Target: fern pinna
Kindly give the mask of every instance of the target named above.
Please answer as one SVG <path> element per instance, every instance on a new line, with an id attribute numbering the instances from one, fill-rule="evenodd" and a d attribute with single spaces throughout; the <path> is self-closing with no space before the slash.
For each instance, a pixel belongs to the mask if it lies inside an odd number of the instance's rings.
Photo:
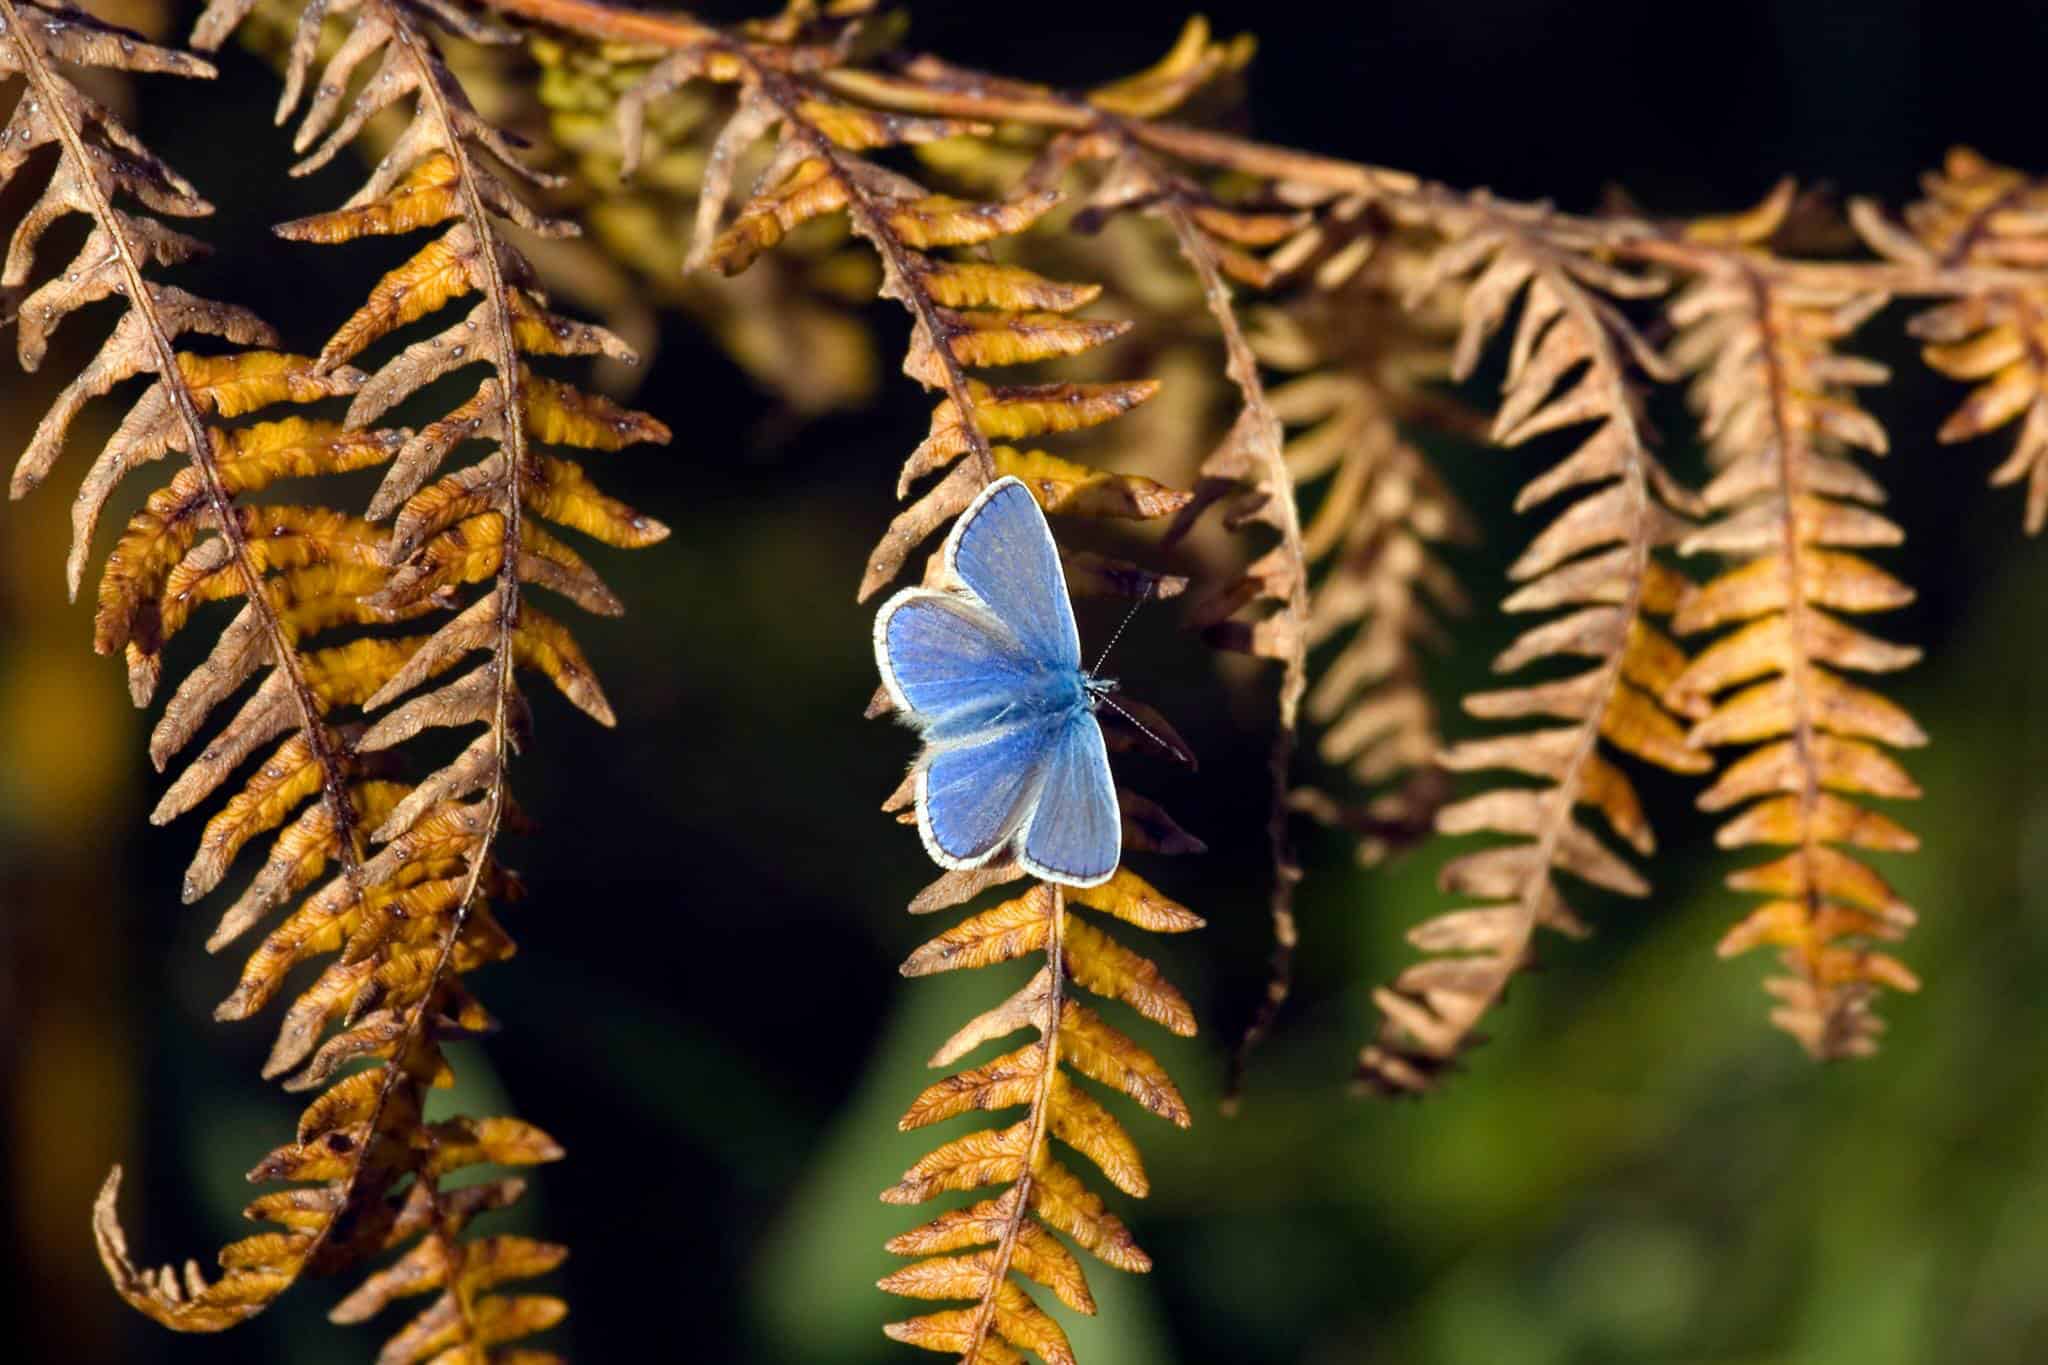
<path id="1" fill-rule="evenodd" d="M 345 209 L 285 226 L 284 236 L 323 243 L 449 224 L 445 234 L 387 277 L 314 360 L 256 352 L 145 366 L 123 353 L 123 331 L 59 404 L 24 464 L 23 487 L 45 467 L 79 398 L 144 367 L 160 374 L 87 482 L 74 567 L 114 477 L 175 447 L 194 461 L 136 517 L 109 560 L 97 639 L 103 650 L 125 644 L 138 700 L 153 686 L 161 642 L 201 603 L 223 596 L 250 600 L 206 663 L 185 679 L 151 742 L 159 764 L 196 735 L 208 712 L 268 663 L 271 673 L 165 797 L 160 820 L 192 807 L 268 741 L 289 734 L 209 826 L 186 884 L 188 900 L 210 891 L 246 842 L 291 820 L 210 943 L 218 949 L 338 866 L 257 948 L 219 1016 L 245 1019 L 275 999 L 295 966 L 339 949 L 339 955 L 289 1008 L 265 1070 L 296 1090 L 327 1087 L 251 1178 L 302 1182 L 251 1204 L 249 1216 L 281 1226 L 226 1248 L 220 1278 L 135 1269 L 114 1216 L 118 1171 L 104 1190 L 96 1226 L 110 1272 L 130 1303 L 173 1328 L 214 1331 L 259 1311 L 306 1272 L 328 1273 L 413 1242 L 333 1311 L 337 1321 L 361 1321 L 399 1298 L 434 1295 L 386 1346 L 385 1359 L 468 1358 L 554 1324 L 566 1309 L 556 1297 L 491 1292 L 554 1268 L 565 1249 L 515 1235 L 459 1240 L 470 1218 L 518 1199 L 523 1183 L 512 1177 L 444 1190 L 445 1176 L 480 1162 L 517 1166 L 558 1158 L 561 1149 L 538 1128 L 511 1118 L 425 1120 L 425 1091 L 452 1079 L 440 1045 L 489 1032 L 493 1022 L 456 977 L 514 950 L 491 907 L 518 898 L 519 882 L 496 858 L 496 836 L 514 817 L 506 781 L 510 755 L 530 725 L 514 669 L 535 669 L 602 724 L 612 712 L 567 629 L 522 599 L 528 582 L 610 615 L 621 605 L 581 556 L 537 525 L 545 517 L 620 547 L 659 541 L 666 528 L 597 492 L 575 464 L 537 449 L 543 444 L 610 450 L 668 435 L 659 424 L 527 369 L 525 357 L 626 353 L 615 337 L 552 314 L 492 215 L 549 230 L 476 155 L 510 156 L 511 144 L 476 115 L 441 63 L 423 12 L 396 3 L 360 5 L 300 128 L 301 147 L 333 127 L 302 171 L 333 157 L 376 111 L 411 93 L 415 118 L 390 157 Z M 288 475 L 324 474 L 390 463 L 367 521 L 315 507 L 235 507 L 231 496 Z M 254 319 L 137 282 L 133 353 L 199 325 L 247 345 L 269 340 Z M 492 368 L 472 399 L 417 431 L 369 427 L 432 380 L 479 362 Z M 395 780 L 395 748 L 425 728 L 484 726 L 456 759 L 413 786 Z M 346 363 L 382 338 L 471 292 L 482 296 L 467 320 L 402 350 L 369 376 Z M 290 421 L 205 429 L 198 417 L 353 394 L 345 423 Z M 316 4 L 300 26 L 283 111 L 303 92 L 326 10 Z M 423 488 L 449 453 L 470 440 L 495 444 L 489 457 Z M 249 7 L 225 3 L 200 20 L 201 43 L 219 43 Z M 354 66 L 381 52 L 382 66 L 336 123 Z M 479 650 L 488 656 L 473 672 L 392 706 Z M 342 645 L 306 652 L 309 635 L 368 627 Z M 390 708 L 373 723 L 332 724 L 333 710 Z M 404 624 L 453 610 L 431 633 L 405 633 Z M 99 222 L 108 236 L 135 230 L 115 213 Z M 468 583 L 485 591 L 456 611 Z"/>
<path id="2" fill-rule="evenodd" d="M 1950 151 L 1941 170 L 1923 176 L 1927 197 L 1907 207 L 1905 229 L 1890 224 L 1873 202 L 1856 200 L 1851 207 L 1851 219 L 1876 251 L 1914 271 L 1981 272 L 1982 279 L 1964 280 L 1955 297 L 1913 317 L 1907 331 L 1926 344 L 1921 352 L 1927 364 L 1950 378 L 1976 383 L 1964 403 L 1939 427 L 1935 438 L 1944 443 L 1964 441 L 2020 423 L 2012 449 L 1991 475 L 1993 485 L 2025 484 L 2024 527 L 2035 535 L 2048 523 L 2048 289 L 2038 276 L 2048 257 L 2048 239 L 2037 216 L 2048 199 L 2048 185 L 2017 170 L 1994 163 L 1965 147 Z"/>

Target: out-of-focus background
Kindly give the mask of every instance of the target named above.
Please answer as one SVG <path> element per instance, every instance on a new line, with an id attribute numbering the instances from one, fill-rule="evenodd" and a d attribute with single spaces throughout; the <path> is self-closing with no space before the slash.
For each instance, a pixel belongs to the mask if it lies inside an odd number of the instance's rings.
<path id="1" fill-rule="evenodd" d="M 1204 1020 L 1198 1040 L 1148 1039 L 1188 1093 L 1198 1123 L 1184 1134 L 1132 1113 L 1155 1193 L 1114 1203 L 1159 1264 L 1143 1279 L 1091 1267 L 1101 1318 L 1068 1322 L 1081 1358 L 1102 1365 L 1388 1362 L 2029 1362 L 2048 1358 L 2048 672 L 2040 647 L 2048 552 L 2020 536 L 2018 499 L 1982 486 L 2009 440 L 1939 448 L 1930 437 L 1960 392 L 1919 367 L 1891 310 L 1858 340 L 1900 376 L 1871 399 L 1896 451 L 1882 471 L 1910 540 L 1886 559 L 1922 596 L 1883 625 L 1929 654 L 1896 688 L 1935 740 L 1909 760 L 1927 798 L 1903 814 L 1927 848 L 1885 866 L 1924 920 L 1902 950 L 1927 989 L 1885 1005 L 1893 1030 L 1878 1060 L 1818 1070 L 1764 1020 L 1761 959 L 1718 964 L 1711 946 L 1742 909 L 1682 784 L 1648 783 L 1666 845 L 1654 899 L 1601 917 L 1592 943 L 1553 946 L 1446 1094 L 1402 1107 L 1348 1099 L 1342 1080 L 1371 1023 L 1368 989 L 1407 961 L 1401 930 L 1436 907 L 1434 849 L 1372 873 L 1311 837 L 1300 989 L 1235 1121 L 1216 1116 L 1222 1061 L 1263 980 L 1258 680 L 1220 673 L 1163 608 L 1140 616 L 1112 669 L 1184 727 L 1204 766 L 1142 781 L 1214 850 L 1152 871 L 1212 926 L 1157 950 Z M 875 1290 L 884 1239 L 916 1219 L 874 1199 L 930 1142 L 894 1131 L 930 1048 L 1025 968 L 904 983 L 894 966 L 931 929 L 901 911 L 929 870 L 912 837 L 874 812 L 910 752 L 907 734 L 858 720 L 873 683 L 867 619 L 851 591 L 926 408 L 894 370 L 902 318 L 872 309 L 885 357 L 878 400 L 854 414 L 798 423 L 685 321 L 669 318 L 640 402 L 676 428 L 673 448 L 603 458 L 606 485 L 677 528 L 657 550 L 599 557 L 632 614 L 578 626 L 622 721 L 607 734 L 545 697 L 515 788 L 544 831 L 511 852 L 534 894 L 508 918 L 522 954 L 474 982 L 506 1030 L 460 1057 L 450 1110 L 521 1113 L 568 1145 L 517 1216 L 574 1249 L 555 1281 L 574 1309 L 558 1340 L 577 1357 L 842 1363 L 914 1359 L 877 1330 L 908 1306 Z M 86 1219 L 106 1167 L 129 1165 L 124 1214 L 146 1260 L 202 1256 L 237 1234 L 243 1170 L 287 1134 L 297 1106 L 255 1076 L 271 1025 L 210 1022 L 238 962 L 202 951 L 210 907 L 181 908 L 175 889 L 198 824 L 146 825 L 158 789 L 116 664 L 89 652 L 90 606 L 63 602 L 65 510 L 85 455 L 75 446 L 48 488 L 0 511 L 0 1256 L 12 1355 L 34 1361 L 366 1360 L 382 1336 L 322 1321 L 343 1287 L 314 1282 L 225 1338 L 175 1339 L 121 1307 L 94 1262 Z M 1492 0 L 1335 10 L 1232 1 L 1206 7 L 1220 30 L 1259 33 L 1249 118 L 1270 139 L 1585 208 L 1615 184 L 1660 213 L 1736 209 L 1786 172 L 1899 205 L 1952 141 L 2048 170 L 2038 102 L 2048 23 L 2034 7 L 1732 3 L 1706 7 Z M 270 276 L 263 220 L 330 206 L 360 171 L 347 165 L 280 193 L 286 138 L 267 129 L 277 81 L 255 57 L 230 51 L 214 89 L 145 82 L 138 107 L 153 145 L 219 203 L 218 260 L 181 278 L 259 308 L 305 350 L 356 304 L 381 256 L 326 251 Z M 1029 6 L 922 5 L 917 41 L 958 61 L 1078 86 L 1150 62 L 1183 17 L 1175 3 L 1042 0 Z M 1437 683 L 1469 687 L 1505 633 L 1492 605 L 1499 568 L 1530 531 L 1507 508 L 1527 469 L 1501 452 L 1445 450 L 1443 469 L 1487 529 L 1487 545 L 1455 557 L 1479 601 Z M 0 446 L 14 458 L 56 382 L 12 373 L 0 385 Z"/>

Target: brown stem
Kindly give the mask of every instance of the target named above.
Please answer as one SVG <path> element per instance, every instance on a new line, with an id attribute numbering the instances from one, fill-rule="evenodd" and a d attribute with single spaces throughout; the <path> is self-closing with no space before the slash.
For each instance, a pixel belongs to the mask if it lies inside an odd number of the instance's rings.
<path id="1" fill-rule="evenodd" d="M 980 1361 L 981 1351 L 995 1325 L 997 1296 L 1008 1276 L 1023 1227 L 1030 1214 L 1030 1196 L 1036 1168 L 1049 1132 L 1051 1098 L 1059 1061 L 1058 1043 L 1065 992 L 1064 934 L 1066 910 L 1063 886 L 1044 882 L 1051 899 L 1049 932 L 1046 949 L 1047 970 L 1050 980 L 1041 1014 L 1041 1068 L 1028 1117 L 1029 1129 L 1019 1177 L 1013 1189 L 1014 1203 L 989 1264 L 989 1279 L 961 1357 L 962 1365 Z"/>
<path id="2" fill-rule="evenodd" d="M 1434 225 L 1474 211 L 1477 200 L 1508 207 L 1530 207 L 1424 180 L 1404 171 L 1303 152 L 1211 130 L 1159 120 L 1128 120 L 1128 136 L 1151 150 L 1203 167 L 1300 185 L 1335 195 L 1365 195 L 1383 202 L 1395 215 Z M 820 85 L 871 107 L 902 112 L 991 119 L 1061 130 L 1091 127 L 1100 115 L 1083 100 L 1051 91 L 1020 91 L 1012 81 L 986 89 L 963 88 L 986 74 L 961 69 L 962 85 L 933 90 L 913 81 L 857 69 L 837 68 L 813 73 Z M 737 43 L 715 28 L 683 15 L 621 10 L 595 0 L 479 0 L 487 8 L 589 36 L 640 42 L 672 49 L 698 48 L 713 42 L 744 49 L 750 61 L 771 66 L 772 47 Z M 2039 284 L 2040 272 L 2015 268 L 1896 262 L 1781 261 L 1777 264 L 1802 288 L 1866 290 L 1898 295 L 1950 296 L 2002 285 Z M 1654 224 L 1638 219 L 1551 214 L 1546 215 L 1552 230 L 1627 259 L 1659 262 L 1698 272 L 1712 256 L 1712 248 L 1669 239 Z"/>
<path id="3" fill-rule="evenodd" d="M 1289 796 L 1301 701 L 1307 689 L 1308 566 L 1294 485 L 1283 455 L 1282 425 L 1268 403 L 1256 358 L 1243 331 L 1214 250 L 1187 208 L 1186 196 L 1155 166 L 1165 193 L 1158 207 L 1202 286 L 1205 302 L 1223 337 L 1228 373 L 1239 389 L 1247 428 L 1246 445 L 1257 461 L 1284 552 L 1290 564 L 1286 595 L 1280 609 L 1288 643 L 1277 700 L 1278 715 L 1269 756 L 1270 799 L 1267 834 L 1274 874 L 1269 909 L 1274 945 L 1265 995 L 1233 1054 L 1221 1110 L 1234 1115 L 1240 1104 L 1251 1052 L 1270 1032 L 1291 991 L 1294 955 L 1299 936 L 1292 900 L 1303 874 L 1289 835 Z"/>
<path id="4" fill-rule="evenodd" d="M 1808 653 L 1809 630 L 1797 507 L 1804 490 L 1805 433 L 1790 410 L 1791 397 L 1779 348 L 1779 330 L 1773 317 L 1771 285 L 1760 271 L 1745 265 L 1740 268 L 1742 282 L 1750 295 L 1775 437 L 1778 497 L 1782 505 L 1782 550 L 1787 626 L 1791 640 L 1785 672 L 1793 711 L 1792 740 L 1800 774 L 1800 857 L 1804 867 L 1802 905 L 1806 924 L 1812 927 L 1821 909 L 1815 831 L 1820 790 Z M 1825 1000 L 1834 993 L 1822 985 L 1812 936 L 1807 934 L 1798 952 L 1800 972 Z M 1826 1051 L 1830 1045 L 1825 1023 L 1818 1044 Z M 1823 1006 L 1823 1019 L 1831 1024 L 1835 1012 Z"/>

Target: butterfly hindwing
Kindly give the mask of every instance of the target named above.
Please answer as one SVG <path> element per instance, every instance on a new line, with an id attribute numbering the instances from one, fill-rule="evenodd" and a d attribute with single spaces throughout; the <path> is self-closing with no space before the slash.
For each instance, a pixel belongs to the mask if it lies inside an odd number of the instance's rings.
<path id="1" fill-rule="evenodd" d="M 1010 841 L 1038 807 L 1062 721 L 1057 716 L 1039 716 L 982 735 L 969 742 L 934 748 L 919 773 L 917 807 L 921 834 L 936 860 L 949 867 L 977 867 Z"/>
<path id="2" fill-rule="evenodd" d="M 1093 712 L 1085 709 L 1069 717 L 1053 737 L 1045 767 L 1045 777 L 1022 841 L 1021 860 L 1027 871 L 1044 879 L 1082 886 L 1099 884 L 1113 875 L 1121 858 L 1121 820 L 1119 804 L 1102 731 Z"/>
<path id="3" fill-rule="evenodd" d="M 944 548 L 948 567 L 1013 633 L 1025 651 L 1053 670 L 1078 670 L 1081 664 L 1078 632 L 1058 551 L 1043 513 L 1027 487 L 1013 476 L 991 483 L 965 511 Z"/>

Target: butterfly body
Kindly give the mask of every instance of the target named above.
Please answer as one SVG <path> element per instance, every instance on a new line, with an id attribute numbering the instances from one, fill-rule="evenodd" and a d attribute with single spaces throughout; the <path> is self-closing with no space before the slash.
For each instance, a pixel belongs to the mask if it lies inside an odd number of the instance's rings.
<path id="1" fill-rule="evenodd" d="M 1008 849 L 1033 876 L 1077 886 L 1097 885 L 1115 872 L 1121 849 L 1121 816 L 1095 706 L 1112 684 L 1081 666 L 1078 634 L 1055 544 L 1036 501 L 1019 479 L 1005 478 L 990 484 L 962 514 L 940 552 L 949 588 L 906 588 L 883 605 L 875 624 L 876 655 L 885 688 L 900 714 L 920 731 L 926 746 L 916 765 L 915 799 L 920 833 L 933 859 L 948 868 L 980 867 Z"/>

